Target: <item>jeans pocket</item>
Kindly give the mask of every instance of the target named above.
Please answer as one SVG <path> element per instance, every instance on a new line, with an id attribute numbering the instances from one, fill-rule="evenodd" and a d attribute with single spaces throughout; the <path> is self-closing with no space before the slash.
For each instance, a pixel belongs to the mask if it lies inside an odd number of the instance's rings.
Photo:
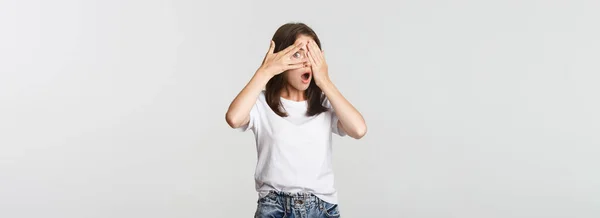
<path id="1" fill-rule="evenodd" d="M 270 193 L 265 196 L 259 199 L 258 202 L 259 204 L 263 203 L 272 204 L 277 204 L 279 203 L 276 195 L 272 193 Z"/>
<path id="2" fill-rule="evenodd" d="M 273 194 L 270 194 L 266 196 L 259 199 L 258 202 L 257 209 L 254 217 L 256 218 L 281 217 L 286 217 L 285 209 L 283 204 L 280 203 L 277 196 Z"/>
<path id="3" fill-rule="evenodd" d="M 340 215 L 339 208 L 337 204 L 333 204 L 323 201 L 323 211 L 326 216 L 331 218 L 335 218 L 340 217 Z"/>

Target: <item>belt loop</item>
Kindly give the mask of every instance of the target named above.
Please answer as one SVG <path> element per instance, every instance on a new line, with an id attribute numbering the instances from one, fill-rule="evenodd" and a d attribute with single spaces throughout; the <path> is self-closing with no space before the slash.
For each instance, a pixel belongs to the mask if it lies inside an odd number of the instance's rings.
<path id="1" fill-rule="evenodd" d="M 285 199 L 285 210 L 286 214 L 290 213 L 290 208 L 288 207 L 290 207 L 289 203 L 290 205 L 290 201 L 289 197 L 285 196 L 282 197 Z"/>

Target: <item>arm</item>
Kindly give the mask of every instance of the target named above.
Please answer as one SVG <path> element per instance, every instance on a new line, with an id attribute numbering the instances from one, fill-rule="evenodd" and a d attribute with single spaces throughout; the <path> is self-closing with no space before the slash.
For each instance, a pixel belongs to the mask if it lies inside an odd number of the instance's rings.
<path id="1" fill-rule="evenodd" d="M 234 128 L 238 128 L 245 125 L 249 123 L 249 115 L 252 108 L 255 103 L 258 96 L 266 84 L 272 76 L 267 71 L 258 69 L 252 78 L 247 84 L 234 99 L 231 103 L 226 114 L 226 121 L 230 127 Z"/>
<path id="2" fill-rule="evenodd" d="M 300 68 L 304 66 L 305 59 L 291 59 L 290 56 L 300 49 L 304 43 L 299 43 L 292 45 L 281 51 L 276 53 L 273 52 L 275 45 L 273 40 L 260 68 L 255 73 L 253 77 L 234 99 L 231 103 L 226 114 L 226 121 L 231 128 L 238 128 L 247 124 L 250 119 L 250 112 L 258 97 L 263 88 L 272 77 L 287 70 Z"/>
<path id="3" fill-rule="evenodd" d="M 339 120 L 337 126 L 353 138 L 360 139 L 365 135 L 367 131 L 366 123 L 359 111 L 354 108 L 350 102 L 345 99 L 345 98 L 330 80 L 328 74 L 328 68 L 324 58 L 324 54 L 318 47 L 314 41 L 309 41 L 308 46 L 308 55 L 316 84 L 320 87 L 329 100 Z"/>
<path id="4" fill-rule="evenodd" d="M 366 134 L 367 128 L 364 119 L 358 110 L 354 108 L 352 104 L 344 97 L 330 80 L 319 81 L 318 85 L 322 90 L 325 94 L 329 100 L 336 114 L 339 119 L 338 124 L 338 128 L 340 128 L 350 136 L 353 138 L 358 139 L 362 138 Z"/>

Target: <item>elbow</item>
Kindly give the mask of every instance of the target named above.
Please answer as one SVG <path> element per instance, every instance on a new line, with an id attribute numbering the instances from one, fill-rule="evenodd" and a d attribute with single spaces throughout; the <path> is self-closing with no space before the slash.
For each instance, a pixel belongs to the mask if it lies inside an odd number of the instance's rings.
<path id="1" fill-rule="evenodd" d="M 235 117 L 228 113 L 226 113 L 225 118 L 227 123 L 230 127 L 236 129 L 234 128 L 239 128 L 241 125 L 241 121 L 240 123 L 239 119 L 235 119 Z"/>
<path id="2" fill-rule="evenodd" d="M 367 133 L 367 129 L 366 126 L 363 126 L 359 128 L 355 131 L 354 135 L 353 133 L 355 139 L 359 139 L 363 138 L 366 134 Z"/>

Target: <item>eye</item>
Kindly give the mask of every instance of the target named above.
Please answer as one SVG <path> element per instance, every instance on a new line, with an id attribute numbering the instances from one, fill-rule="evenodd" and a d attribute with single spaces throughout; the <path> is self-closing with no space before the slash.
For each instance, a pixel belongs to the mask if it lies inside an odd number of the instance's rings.
<path id="1" fill-rule="evenodd" d="M 293 57 L 296 58 L 300 58 L 301 56 L 300 52 L 297 52 L 293 54 Z"/>

